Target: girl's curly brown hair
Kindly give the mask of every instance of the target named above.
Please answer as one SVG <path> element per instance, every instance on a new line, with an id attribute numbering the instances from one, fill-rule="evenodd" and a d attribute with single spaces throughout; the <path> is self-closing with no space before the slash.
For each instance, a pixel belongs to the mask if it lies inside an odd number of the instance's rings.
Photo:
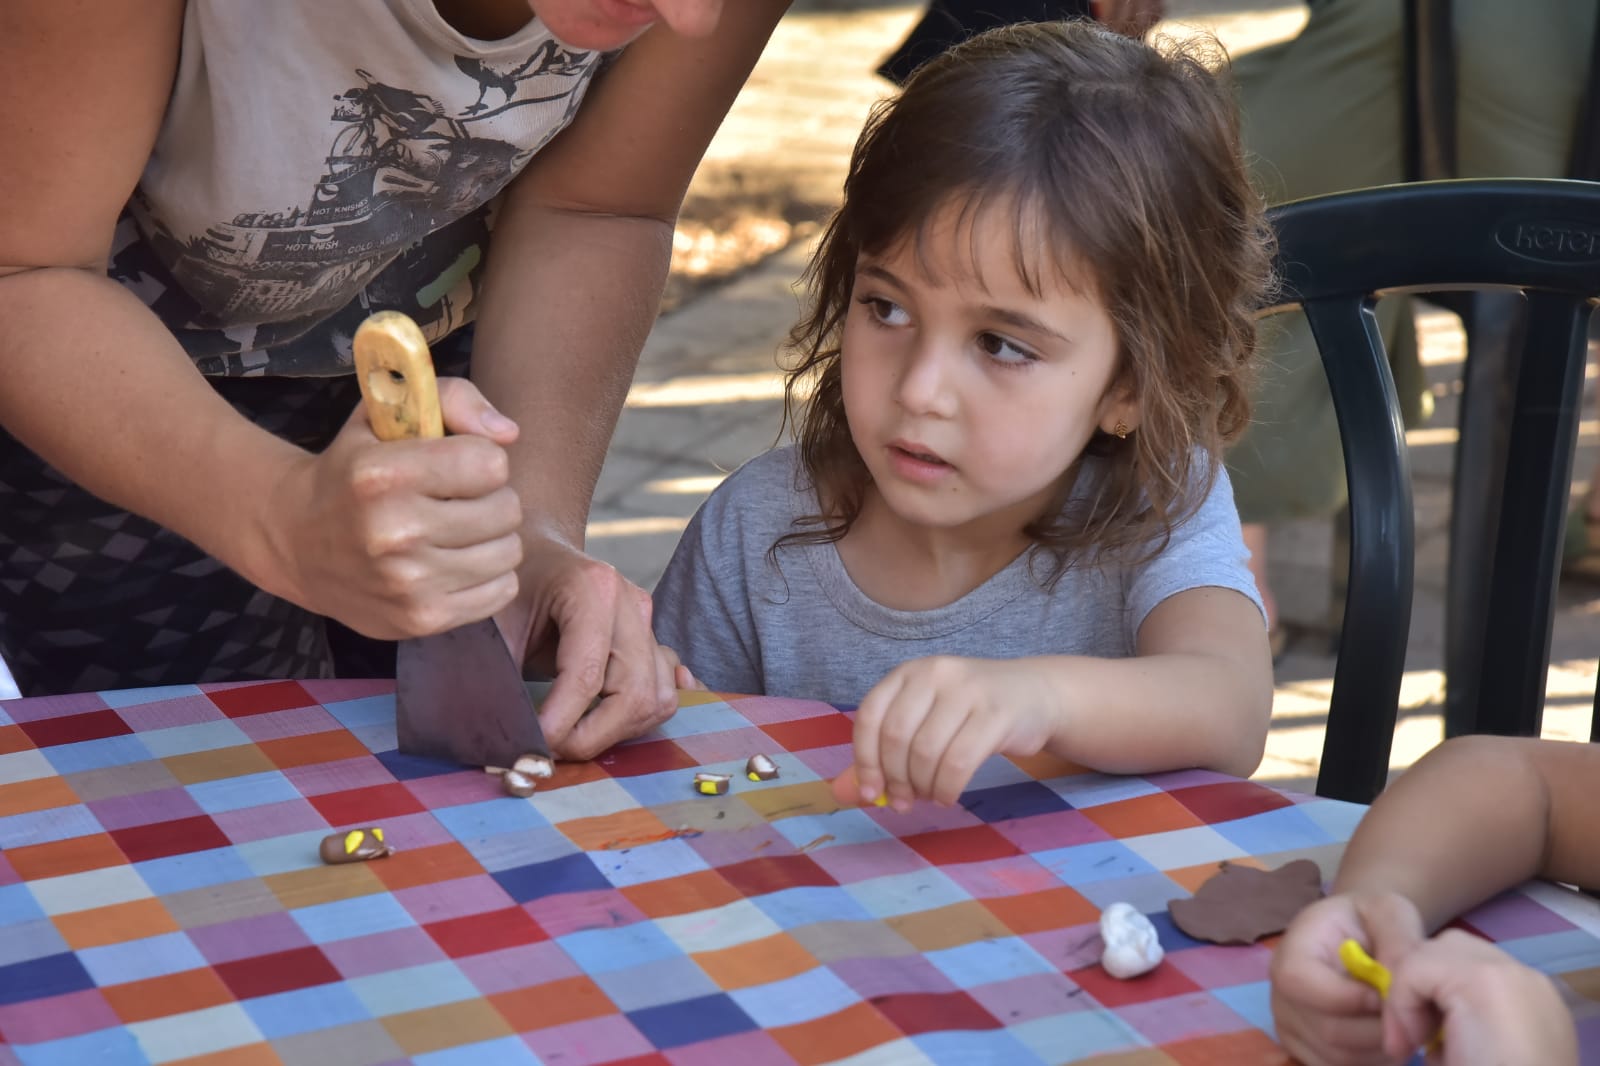
<path id="1" fill-rule="evenodd" d="M 826 511 L 779 541 L 827 542 L 842 539 L 858 516 L 868 475 L 844 419 L 839 342 L 861 254 L 883 254 L 904 240 L 921 241 L 925 224 L 950 205 L 967 218 L 988 210 L 1011 213 L 1019 275 L 1036 295 L 1047 272 L 1088 282 L 1116 325 L 1119 364 L 1113 383 L 1130 386 L 1141 410 L 1137 430 L 1125 441 L 1098 432 L 1085 452 L 1103 458 L 1093 491 L 1065 508 L 1072 480 L 1025 532 L 1054 556 L 1050 584 L 1073 562 L 1104 552 L 1149 558 L 1210 491 L 1224 446 L 1247 424 L 1256 311 L 1270 285 L 1272 243 L 1260 199 L 1248 181 L 1240 145 L 1236 103 L 1224 77 L 1208 68 L 1221 54 L 1214 41 L 1166 42 L 1159 49 L 1083 22 L 1012 25 L 981 34 L 920 67 L 898 98 L 878 104 L 854 148 L 840 208 L 831 220 L 805 275 L 809 306 L 788 340 L 796 359 L 786 375 L 785 418 L 794 426 L 801 458 Z"/>

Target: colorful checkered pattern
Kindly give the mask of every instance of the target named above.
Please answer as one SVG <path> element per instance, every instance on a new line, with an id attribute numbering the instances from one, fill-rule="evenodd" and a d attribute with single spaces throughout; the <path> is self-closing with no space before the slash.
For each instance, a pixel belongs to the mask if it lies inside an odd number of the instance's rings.
<path id="1" fill-rule="evenodd" d="M 0 704 L 0 1064 L 223 1063 L 233 1064 L 522 1063 L 1058 1063 L 1103 1055 L 1118 1063 L 1269 1063 L 1283 1060 L 1269 1033 L 1265 946 L 1217 947 L 1188 940 L 1168 920 L 1166 902 L 1191 891 L 1224 859 L 1267 866 L 1306 856 L 1330 866 L 1361 809 L 1201 772 L 1112 779 L 1045 760 L 991 760 L 956 809 L 837 809 L 825 783 L 849 761 L 850 717 L 823 703 L 694 695 L 660 733 L 585 765 L 562 765 L 553 784 L 528 801 L 503 796 L 495 777 L 397 754 L 389 682 L 275 682 L 98 693 Z M 1540 891 L 1509 896 L 1473 916 L 1474 926 L 1547 970 L 1567 974 L 1588 1051 L 1600 1051 L 1600 1034 L 1582 996 L 1600 988 L 1600 945 L 1572 900 Z M 1098 911 L 1121 899 L 1151 914 L 1169 955 L 1152 975 L 1122 983 L 1099 970 Z M 399 853 L 371 863 L 327 866 L 316 846 L 333 828 L 380 825 Z M 727 796 L 695 796 L 690 778 L 700 768 L 735 774 Z M 783 776 L 756 784 L 741 773 L 754 752 L 772 754 Z"/>

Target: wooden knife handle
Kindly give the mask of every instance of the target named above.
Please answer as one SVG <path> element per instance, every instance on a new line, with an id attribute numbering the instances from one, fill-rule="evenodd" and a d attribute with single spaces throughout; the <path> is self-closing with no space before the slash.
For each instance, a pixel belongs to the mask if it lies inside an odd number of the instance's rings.
<path id="1" fill-rule="evenodd" d="M 398 311 L 380 311 L 367 318 L 357 329 L 353 343 L 357 379 L 373 431 L 382 440 L 443 437 L 444 433 L 435 373 L 427 343 L 420 329 L 410 317 Z"/>

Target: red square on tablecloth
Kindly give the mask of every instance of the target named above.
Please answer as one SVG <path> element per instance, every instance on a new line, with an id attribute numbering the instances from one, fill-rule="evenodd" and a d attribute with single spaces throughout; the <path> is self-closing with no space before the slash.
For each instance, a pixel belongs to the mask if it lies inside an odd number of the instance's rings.
<path id="1" fill-rule="evenodd" d="M 236 997 L 240 1000 L 341 981 L 340 973 L 317 946 L 312 945 L 265 955 L 256 955 L 213 965 L 216 971 Z"/>
<path id="2" fill-rule="evenodd" d="M 231 842 L 209 815 L 199 815 L 190 817 L 114 830 L 110 834 L 130 862 L 135 862 L 232 846 Z"/>
<path id="3" fill-rule="evenodd" d="M 379 825 L 385 819 L 422 812 L 424 809 L 412 793 L 400 783 L 377 785 L 308 797 L 309 801 L 327 820 L 330 826 Z"/>
<path id="4" fill-rule="evenodd" d="M 670 740 L 656 740 L 633 744 L 625 744 L 600 757 L 597 761 L 612 777 L 629 777 L 690 768 L 700 764 Z"/>
<path id="5" fill-rule="evenodd" d="M 424 926 L 429 935 L 454 959 L 536 942 L 547 939 L 549 935 L 520 907 L 512 907 L 430 923 Z"/>
<path id="6" fill-rule="evenodd" d="M 133 730 L 112 710 L 107 709 L 53 718 L 44 718 L 20 723 L 22 729 L 37 747 L 43 748 L 131 734 Z"/>
<path id="7" fill-rule="evenodd" d="M 720 868 L 721 875 L 740 895 L 751 898 L 790 888 L 812 886 L 833 886 L 839 883 L 808 856 L 798 854 L 760 857 Z"/>
<path id="8" fill-rule="evenodd" d="M 313 706 L 319 703 L 296 681 L 280 681 L 222 689 L 205 693 L 208 697 L 224 714 L 234 718 L 294 708 Z"/>
<path id="9" fill-rule="evenodd" d="M 1170 998 L 1200 991 L 1200 986 L 1172 965 L 1163 964 L 1146 974 L 1127 980 L 1111 977 L 1098 964 L 1067 972 L 1069 977 L 1105 1007 L 1112 1008 Z"/>
<path id="10" fill-rule="evenodd" d="M 988 824 L 916 834 L 904 837 L 902 841 L 934 865 L 945 865 L 986 861 L 1020 855 L 1015 845 Z"/>
<path id="11" fill-rule="evenodd" d="M 942 993 L 907 993 L 878 996 L 871 999 L 873 1006 L 907 1035 L 946 1030 L 987 1030 L 1003 1028 L 1003 1024 L 969 994 L 960 990 Z"/>
<path id="12" fill-rule="evenodd" d="M 853 720 L 842 714 L 825 715 L 784 722 L 779 722 L 763 725 L 762 730 L 790 752 L 816 748 L 851 744 L 853 740 Z"/>
<path id="13" fill-rule="evenodd" d="M 1216 783 L 1172 790 L 1169 795 L 1206 823 L 1214 825 L 1220 822 L 1247 817 L 1292 805 L 1292 801 L 1277 791 L 1249 781 Z"/>

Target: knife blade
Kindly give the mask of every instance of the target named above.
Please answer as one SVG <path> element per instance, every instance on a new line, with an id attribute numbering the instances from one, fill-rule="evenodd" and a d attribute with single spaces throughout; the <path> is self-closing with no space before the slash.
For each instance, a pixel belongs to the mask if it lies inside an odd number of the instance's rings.
<path id="1" fill-rule="evenodd" d="M 551 757 L 533 698 L 508 647 L 492 619 L 483 619 L 440 634 L 401 640 L 396 653 L 396 723 L 399 750 L 404 753 L 446 759 L 466 765 L 509 767 L 523 754 Z M 441 437 L 444 433 L 435 374 L 425 338 L 415 323 L 401 312 L 381 311 L 364 320 L 354 336 L 354 355 L 358 382 L 373 431 L 382 440 Z"/>

